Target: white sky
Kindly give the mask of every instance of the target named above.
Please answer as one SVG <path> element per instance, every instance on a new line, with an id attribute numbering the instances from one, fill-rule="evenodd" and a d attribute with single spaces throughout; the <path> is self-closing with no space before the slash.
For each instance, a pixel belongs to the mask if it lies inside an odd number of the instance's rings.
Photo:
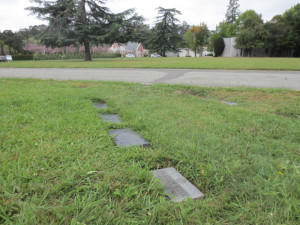
<path id="1" fill-rule="evenodd" d="M 151 0 L 108 0 L 106 6 L 110 8 L 114 12 L 120 12 L 130 8 L 135 8 L 138 14 L 144 16 L 147 20 L 144 22 L 153 26 L 157 12 L 156 8 L 160 6 L 166 8 L 175 8 L 181 11 L 182 15 L 177 17 L 182 21 L 186 21 L 191 25 L 197 25 L 201 22 L 207 23 L 210 29 L 215 29 L 215 27 L 220 21 L 224 20 L 227 7 L 229 0 Z M 32 25 L 38 25 L 44 23 L 43 21 L 39 20 L 33 15 L 29 15 L 29 11 L 23 9 L 33 4 L 28 0 L 0 0 L 0 31 L 7 30 L 9 29 L 15 31 L 19 30 L 21 28 L 27 28 Z M 281 14 L 288 9 L 300 2 L 300 0 L 239 0 L 240 8 L 242 12 L 248 9 L 252 9 L 261 14 L 262 14 L 264 20 L 270 20 L 274 15 Z"/>

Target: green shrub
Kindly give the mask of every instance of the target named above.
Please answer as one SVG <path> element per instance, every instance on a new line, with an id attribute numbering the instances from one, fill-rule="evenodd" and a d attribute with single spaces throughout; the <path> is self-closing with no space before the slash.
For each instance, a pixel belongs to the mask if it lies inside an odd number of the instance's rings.
<path id="1" fill-rule="evenodd" d="M 37 54 L 33 56 L 33 59 L 36 60 L 56 60 L 75 59 L 84 59 L 85 55 L 84 53 L 68 53 L 66 54 L 47 54 L 45 55 L 41 54 Z M 92 58 L 114 58 L 121 57 L 121 54 L 117 53 L 108 53 L 101 52 L 97 53 L 92 53 Z"/>
<path id="2" fill-rule="evenodd" d="M 217 38 L 214 42 L 214 52 L 216 57 L 221 56 L 224 50 L 225 46 L 224 39 L 222 38 Z"/>
<path id="3" fill-rule="evenodd" d="M 28 60 L 33 60 L 33 55 L 13 55 L 12 57 L 13 61 L 17 61 Z"/>

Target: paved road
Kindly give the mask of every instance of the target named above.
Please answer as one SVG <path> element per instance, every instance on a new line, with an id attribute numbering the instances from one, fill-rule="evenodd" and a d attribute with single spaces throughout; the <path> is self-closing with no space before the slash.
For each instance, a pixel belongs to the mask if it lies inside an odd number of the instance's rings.
<path id="1" fill-rule="evenodd" d="M 241 86 L 248 87 L 271 88 L 287 88 L 296 90 L 300 90 L 300 71 L 240 71 L 218 70 L 198 70 L 176 69 L 30 69 L 0 68 L 0 77 L 15 78 L 29 78 L 44 79 L 67 80 L 92 80 L 115 81 L 136 82 L 146 84 L 164 83 L 173 84 L 185 84 L 210 87 L 214 86 L 227 87 L 234 87 Z"/>

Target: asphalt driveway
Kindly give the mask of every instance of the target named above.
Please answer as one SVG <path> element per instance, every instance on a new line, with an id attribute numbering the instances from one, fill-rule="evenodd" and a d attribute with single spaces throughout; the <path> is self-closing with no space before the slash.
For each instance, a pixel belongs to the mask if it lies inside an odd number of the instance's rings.
<path id="1" fill-rule="evenodd" d="M 43 79 L 66 80 L 92 80 L 115 81 L 134 82 L 146 84 L 166 83 L 169 84 L 184 84 L 211 87 L 238 87 L 242 86 L 247 87 L 270 88 L 287 88 L 296 90 L 300 90 L 300 71 L 247 71 L 225 70 L 205 70 L 171 69 L 72 69 L 46 69 L 4 68 L 0 68 L 0 77 L 11 78 L 28 78 Z"/>

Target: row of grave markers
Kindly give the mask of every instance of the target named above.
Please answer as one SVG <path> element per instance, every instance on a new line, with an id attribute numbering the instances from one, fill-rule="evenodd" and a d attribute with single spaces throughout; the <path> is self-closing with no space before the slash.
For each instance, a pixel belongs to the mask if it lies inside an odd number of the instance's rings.
<path id="1" fill-rule="evenodd" d="M 110 131 L 109 133 L 113 138 L 113 139 L 117 146 L 127 147 L 131 146 L 135 146 L 150 147 L 150 144 L 143 138 L 140 135 L 129 128 L 124 128 L 126 129 L 115 129 Z M 118 124 L 121 124 L 122 122 L 118 115 L 114 114 L 100 114 L 100 117 L 106 122 L 110 122 Z M 103 109 L 107 109 L 108 108 L 106 104 L 100 104 L 98 103 L 93 105 L 97 108 Z"/>
<path id="2" fill-rule="evenodd" d="M 204 194 L 201 192 L 185 178 L 173 168 L 164 168 L 166 169 L 161 169 L 153 171 L 153 175 L 160 180 L 163 186 L 164 186 L 169 197 L 171 199 L 175 202 L 179 202 L 189 198 L 195 199 L 204 197 Z M 109 135 L 111 135 L 114 141 L 117 146 L 126 147 L 133 146 L 150 147 L 150 144 L 136 132 L 129 128 L 123 129 L 116 129 L 109 131 Z M 118 124 L 121 124 L 122 122 L 118 115 L 114 114 L 102 114 L 101 112 L 100 117 L 106 122 L 110 122 Z M 107 104 L 99 103 L 95 103 L 94 106 L 100 109 L 106 109 L 108 108 Z"/>
<path id="3" fill-rule="evenodd" d="M 158 178 L 166 190 L 166 192 L 171 200 L 175 202 L 179 202 L 188 199 L 186 198 L 198 199 L 206 196 L 200 191 L 184 177 L 179 173 L 172 167 L 152 171 L 154 177 Z M 137 133 L 128 127 L 123 129 L 115 129 L 110 131 L 109 133 L 112 137 L 114 141 L 117 146 L 126 147 L 133 146 L 150 147 L 150 143 L 148 142 Z M 106 122 L 110 122 L 118 124 L 121 124 L 122 122 L 118 115 L 114 114 L 100 114 L 100 117 Z M 94 107 L 101 109 L 106 109 L 108 108 L 107 104 L 103 103 L 94 103 Z M 232 102 L 220 101 L 223 103 L 230 105 L 230 106 L 237 105 L 237 103 Z"/>

